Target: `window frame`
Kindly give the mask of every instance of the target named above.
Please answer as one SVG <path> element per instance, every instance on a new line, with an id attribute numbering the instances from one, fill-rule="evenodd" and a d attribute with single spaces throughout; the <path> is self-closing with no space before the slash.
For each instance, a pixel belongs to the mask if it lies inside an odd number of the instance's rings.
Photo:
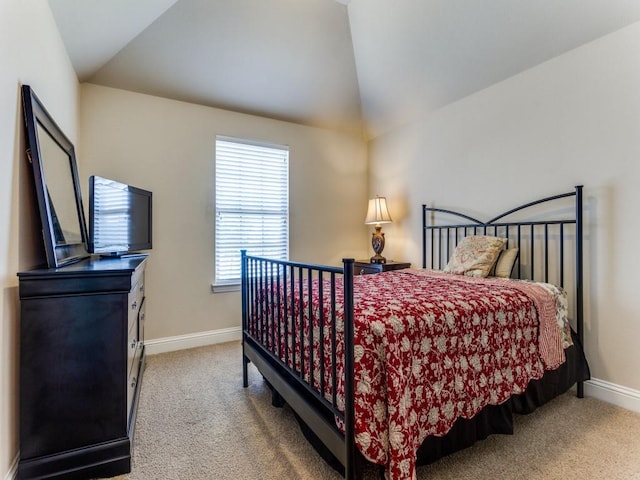
<path id="1" fill-rule="evenodd" d="M 276 215 L 285 221 L 284 236 L 279 238 L 284 241 L 284 258 L 272 257 L 285 260 L 289 260 L 290 236 L 290 225 L 289 221 L 290 211 L 290 147 L 286 145 L 266 142 L 243 138 L 233 137 L 222 135 L 216 135 L 215 144 L 213 193 L 214 227 L 214 279 L 211 287 L 213 293 L 236 291 L 240 290 L 241 276 L 230 278 L 220 278 L 219 263 L 220 254 L 218 248 L 220 244 L 218 235 L 220 231 L 219 224 L 219 215 L 226 213 L 236 214 L 243 209 L 240 207 L 219 209 L 218 192 L 219 142 L 223 142 L 262 149 L 271 149 L 282 155 L 285 163 L 284 172 L 280 172 L 278 176 L 284 176 L 284 189 L 279 190 L 279 194 L 272 197 L 280 200 L 284 197 L 284 209 L 267 214 L 265 210 L 248 210 L 243 214 L 257 217 L 261 219 Z M 246 248 L 251 255 L 251 249 L 244 245 L 240 248 Z M 238 265 L 240 262 L 240 254 L 238 250 Z M 258 247 L 264 249 L 264 243 Z M 257 194 L 256 198 L 264 198 Z M 240 155 L 237 160 L 241 160 Z M 262 253 L 253 253 L 260 255 Z"/>

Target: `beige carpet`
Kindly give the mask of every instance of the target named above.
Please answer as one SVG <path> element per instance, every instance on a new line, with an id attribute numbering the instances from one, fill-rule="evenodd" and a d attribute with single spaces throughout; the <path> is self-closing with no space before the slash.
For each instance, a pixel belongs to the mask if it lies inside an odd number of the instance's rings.
<path id="1" fill-rule="evenodd" d="M 243 390 L 241 379 L 241 348 L 238 342 L 148 357 L 138 413 L 132 473 L 117 478 L 122 480 L 181 479 L 187 480 L 238 479 L 282 480 L 287 479 L 337 479 L 342 478 L 323 462 L 302 436 L 289 408 L 278 409 L 271 406 L 269 392 L 257 370 L 250 366 L 250 387 Z M 428 480 L 541 479 L 640 479 L 640 415 L 588 398 L 580 400 L 568 393 L 527 416 L 516 416 L 515 436 L 494 435 L 470 448 L 431 465 L 418 468 L 418 478 Z M 376 478 L 371 471 L 366 478 Z"/>

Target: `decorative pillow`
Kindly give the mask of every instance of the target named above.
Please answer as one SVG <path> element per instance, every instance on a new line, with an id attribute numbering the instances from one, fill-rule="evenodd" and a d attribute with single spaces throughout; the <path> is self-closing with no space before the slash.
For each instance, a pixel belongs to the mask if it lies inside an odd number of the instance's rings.
<path id="1" fill-rule="evenodd" d="M 519 249 L 514 247 L 515 248 L 506 249 L 501 251 L 495 264 L 495 267 L 492 276 L 503 278 L 510 278 L 512 270 L 519 253 Z"/>
<path id="2" fill-rule="evenodd" d="M 445 267 L 444 272 L 475 277 L 485 277 L 489 274 L 506 242 L 505 238 L 477 235 L 465 237 L 456 247 L 454 252 L 451 258 Z"/>

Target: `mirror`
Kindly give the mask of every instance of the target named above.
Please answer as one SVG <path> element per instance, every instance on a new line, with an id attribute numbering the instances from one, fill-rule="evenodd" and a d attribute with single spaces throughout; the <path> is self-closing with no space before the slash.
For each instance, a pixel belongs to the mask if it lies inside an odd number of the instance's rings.
<path id="1" fill-rule="evenodd" d="M 24 85 L 22 89 L 27 139 L 27 156 L 32 165 L 48 267 L 57 268 L 82 259 L 88 256 L 87 245 L 87 236 L 76 162 L 74 146 L 60 129 L 28 85 Z"/>

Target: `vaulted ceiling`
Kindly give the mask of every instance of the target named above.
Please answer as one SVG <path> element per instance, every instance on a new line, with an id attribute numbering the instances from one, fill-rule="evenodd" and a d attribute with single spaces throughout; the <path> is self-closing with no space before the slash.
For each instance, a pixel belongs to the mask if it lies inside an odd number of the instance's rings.
<path id="1" fill-rule="evenodd" d="M 49 0 L 58 27 L 80 81 L 88 82 L 284 120 L 376 136 L 421 115 L 444 106 L 577 47 L 640 20 L 640 0 L 133 0 Z"/>

